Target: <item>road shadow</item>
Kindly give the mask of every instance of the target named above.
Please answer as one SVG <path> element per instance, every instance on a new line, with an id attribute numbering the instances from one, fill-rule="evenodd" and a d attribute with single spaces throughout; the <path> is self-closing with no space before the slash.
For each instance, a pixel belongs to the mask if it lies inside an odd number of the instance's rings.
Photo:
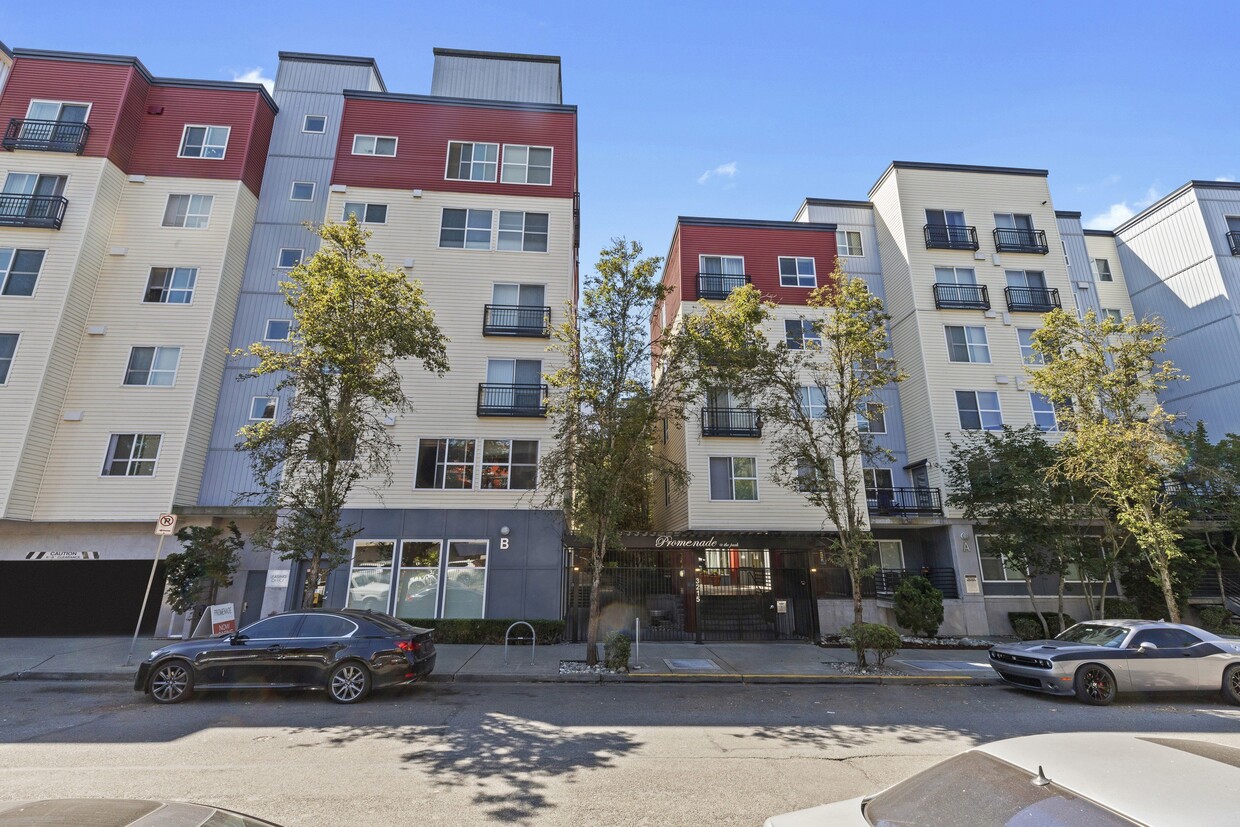
<path id="1" fill-rule="evenodd" d="M 857 748 L 890 742 L 892 738 L 907 744 L 951 744 L 953 750 L 958 749 L 961 737 L 971 738 L 976 741 L 981 735 L 964 728 L 906 724 L 906 725 L 803 725 L 761 728 L 733 734 L 734 738 L 747 740 L 751 739 L 773 741 L 788 747 L 827 748 Z"/>

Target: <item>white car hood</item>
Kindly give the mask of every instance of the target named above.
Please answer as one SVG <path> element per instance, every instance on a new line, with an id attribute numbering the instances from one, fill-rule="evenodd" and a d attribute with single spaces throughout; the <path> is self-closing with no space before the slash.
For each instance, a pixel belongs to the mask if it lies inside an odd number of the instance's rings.
<path id="1" fill-rule="evenodd" d="M 771 817 L 764 822 L 764 827 L 837 827 L 870 827 L 862 812 L 862 804 L 866 797 L 859 797 Z"/>

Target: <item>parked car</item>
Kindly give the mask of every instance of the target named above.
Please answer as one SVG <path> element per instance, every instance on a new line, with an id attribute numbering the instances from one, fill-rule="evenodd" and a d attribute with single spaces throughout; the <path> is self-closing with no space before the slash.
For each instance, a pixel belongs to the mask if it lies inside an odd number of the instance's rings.
<path id="1" fill-rule="evenodd" d="M 1140 620 L 1102 620 L 1077 623 L 1053 639 L 994 645 L 989 652 L 990 663 L 1003 681 L 1015 687 L 1059 695 L 1075 694 L 1080 701 L 1094 705 L 1109 705 L 1120 691 L 1220 690 L 1226 700 L 1240 705 L 1240 641 L 1226 639 L 1192 626 Z"/>
<path id="2" fill-rule="evenodd" d="M 106 825 L 110 827 L 279 827 L 273 823 L 212 806 L 187 803 L 124 799 L 55 799 L 29 802 L 0 803 L 0 827 L 8 825 L 27 827 L 83 827 L 87 825 Z"/>
<path id="3" fill-rule="evenodd" d="M 1027 736 L 999 741 L 969 749 L 879 793 L 768 818 L 765 827 L 822 827 L 826 825 L 884 827 L 992 827 L 996 825 L 1088 825 L 1092 827 L 1175 826 L 1235 824 L 1240 807 L 1240 749 L 1193 738 L 1104 733 L 1072 733 Z"/>
<path id="4" fill-rule="evenodd" d="M 336 703 L 354 703 L 363 700 L 372 689 L 403 685 L 423 679 L 433 671 L 436 657 L 432 630 L 414 627 L 388 615 L 369 611 L 345 609 L 341 610 L 301 610 L 274 615 L 252 624 L 231 635 L 178 642 L 155 650 L 139 667 L 134 688 L 149 695 L 156 703 L 175 703 L 188 699 L 195 691 L 255 687 L 275 688 L 324 689 Z"/>

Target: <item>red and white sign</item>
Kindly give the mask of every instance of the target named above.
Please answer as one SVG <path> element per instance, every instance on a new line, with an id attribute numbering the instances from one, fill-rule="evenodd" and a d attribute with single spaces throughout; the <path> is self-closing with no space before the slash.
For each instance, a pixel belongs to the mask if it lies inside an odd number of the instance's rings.
<path id="1" fill-rule="evenodd" d="M 211 605 L 209 609 L 212 636 L 229 633 L 237 632 L 237 626 L 234 614 L 234 606 L 231 604 Z"/>
<path id="2" fill-rule="evenodd" d="M 155 531 L 155 535 L 168 536 L 173 535 L 177 521 L 177 515 L 173 514 L 161 514 L 158 519 Z"/>

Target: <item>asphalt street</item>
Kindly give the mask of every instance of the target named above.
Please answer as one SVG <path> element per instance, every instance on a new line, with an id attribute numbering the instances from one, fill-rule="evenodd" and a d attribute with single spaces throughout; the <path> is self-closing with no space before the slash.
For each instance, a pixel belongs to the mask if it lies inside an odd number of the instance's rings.
<path id="1" fill-rule="evenodd" d="M 760 825 L 768 815 L 874 791 L 975 743 L 1024 734 L 1080 730 L 1209 733 L 1210 739 L 1240 747 L 1240 711 L 1211 696 L 1132 698 L 1101 709 L 1002 687 L 704 685 L 425 684 L 349 707 L 334 706 L 319 693 L 204 695 L 186 704 L 163 708 L 116 684 L 0 682 L 0 800 L 76 796 L 167 798 L 212 803 L 265 817 L 288 827 L 430 824 L 625 825 Z"/>

